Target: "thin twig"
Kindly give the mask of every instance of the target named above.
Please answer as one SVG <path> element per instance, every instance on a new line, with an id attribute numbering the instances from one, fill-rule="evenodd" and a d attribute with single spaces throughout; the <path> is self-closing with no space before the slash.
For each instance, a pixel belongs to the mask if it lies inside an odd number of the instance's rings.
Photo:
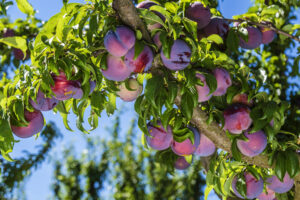
<path id="1" fill-rule="evenodd" d="M 251 25 L 255 25 L 260 27 L 264 27 L 272 30 L 279 34 L 280 34 L 295 40 L 299 42 L 300 42 L 300 38 L 285 32 L 281 30 L 276 28 L 270 23 L 263 22 L 261 23 L 253 22 L 248 20 L 242 19 L 229 19 L 225 18 L 223 19 L 229 22 L 238 22 L 243 23 L 241 22 L 246 22 Z"/>

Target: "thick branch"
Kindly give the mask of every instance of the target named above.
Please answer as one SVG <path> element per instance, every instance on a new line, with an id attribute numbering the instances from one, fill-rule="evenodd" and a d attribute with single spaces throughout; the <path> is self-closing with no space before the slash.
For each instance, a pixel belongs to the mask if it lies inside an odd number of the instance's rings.
<path id="1" fill-rule="evenodd" d="M 276 32 L 277 33 L 285 36 L 295 40 L 299 42 L 300 42 L 300 38 L 285 32 L 281 30 L 276 28 L 270 23 L 261 23 L 253 22 L 248 20 L 242 19 L 227 19 L 225 18 L 223 19 L 229 22 L 238 22 L 243 23 L 241 22 L 246 22 L 251 25 L 254 25 L 266 28 L 268 28 Z"/>
<path id="2" fill-rule="evenodd" d="M 148 42 L 152 42 L 150 35 L 144 23 L 141 18 L 140 18 L 134 5 L 132 1 L 133 0 L 114 0 L 112 5 L 119 15 L 121 20 L 126 24 L 133 28 L 135 30 L 140 30 L 142 34 L 144 39 Z"/>

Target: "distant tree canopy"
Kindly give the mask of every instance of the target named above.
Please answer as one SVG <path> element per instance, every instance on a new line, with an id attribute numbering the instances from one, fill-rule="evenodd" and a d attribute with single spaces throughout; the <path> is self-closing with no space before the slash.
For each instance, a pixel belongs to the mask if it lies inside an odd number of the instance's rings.
<path id="1" fill-rule="evenodd" d="M 98 127 L 98 120 L 105 111 L 108 116 L 117 111 L 116 98 L 120 97 L 124 102 L 135 101 L 135 110 L 138 115 L 137 125 L 143 131 L 142 138 L 144 147 L 158 150 L 155 155 L 156 161 L 163 165 L 168 173 L 173 173 L 174 167 L 183 168 L 191 164 L 196 154 L 206 161 L 202 167 L 207 171 L 205 198 L 213 188 L 222 198 L 246 198 L 251 199 L 266 195 L 279 199 L 300 199 L 300 145 L 300 91 L 300 70 L 300 25 L 292 23 L 296 16 L 300 3 L 296 0 L 255 0 L 246 13 L 228 19 L 223 17 L 216 0 L 142 1 L 122 0 L 92 0 L 85 3 L 70 3 L 64 0 L 60 12 L 54 15 L 45 23 L 36 18 L 34 9 L 27 0 L 16 0 L 17 7 L 27 15 L 27 19 L 11 22 L 7 16 L 6 7 L 14 2 L 3 0 L 0 4 L 0 34 L 1 77 L 0 84 L 0 152 L 7 161 L 13 161 L 9 154 L 14 149 L 15 137 L 24 138 L 31 137 L 43 130 L 44 122 L 42 111 L 52 110 L 61 115 L 64 125 L 69 131 L 73 131 L 68 122 L 68 116 L 71 111 L 76 115 L 76 126 L 82 133 L 88 133 Z M 138 178 L 130 169 L 127 173 L 119 175 L 130 182 L 116 184 L 116 190 L 125 191 L 130 195 L 155 195 L 147 192 L 152 182 L 133 190 L 131 186 Z M 78 196 L 84 195 L 81 186 L 70 184 L 79 180 L 80 176 L 69 180 L 66 174 L 65 183 L 67 192 L 56 186 L 57 195 L 64 195 L 76 188 Z M 81 173 L 81 163 L 71 155 L 69 162 L 75 162 L 66 173 Z M 13 78 L 9 79 L 5 73 L 13 63 L 16 69 Z M 90 111 L 88 119 L 89 127 L 83 127 L 87 107 Z M 110 161 L 107 165 L 111 167 L 110 152 L 104 151 L 102 156 Z M 136 178 L 132 183 L 127 177 L 129 173 Z M 144 161 L 137 159 L 132 160 L 142 165 Z M 119 155 L 120 159 L 126 150 Z M 65 174 L 57 169 L 57 173 Z M 133 136 L 128 141 L 133 141 Z M 92 181 L 87 177 L 87 182 Z"/>

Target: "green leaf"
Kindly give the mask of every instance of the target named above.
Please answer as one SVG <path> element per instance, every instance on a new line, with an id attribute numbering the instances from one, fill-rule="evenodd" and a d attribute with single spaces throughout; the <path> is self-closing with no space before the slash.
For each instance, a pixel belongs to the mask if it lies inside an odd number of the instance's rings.
<path id="1" fill-rule="evenodd" d="M 144 49 L 145 46 L 143 42 L 139 41 L 136 41 L 134 49 L 134 59 L 135 61 Z"/>
<path id="2" fill-rule="evenodd" d="M 159 23 L 160 24 L 167 30 L 168 28 L 159 16 L 152 12 L 146 9 L 141 9 L 139 10 L 143 18 L 151 24 Z M 151 9 L 153 7 L 152 5 Z"/>
<path id="3" fill-rule="evenodd" d="M 226 39 L 226 45 L 229 50 L 235 52 L 237 52 L 239 45 L 239 38 L 234 29 L 230 29 L 230 32 L 229 30 L 228 35 Z"/>
<path id="4" fill-rule="evenodd" d="M 191 20 L 187 18 L 183 18 L 183 21 L 182 21 L 185 28 L 189 33 L 191 33 L 194 39 L 197 40 L 197 24 L 196 22 Z"/>
<path id="5" fill-rule="evenodd" d="M 276 158 L 275 173 L 279 180 L 282 182 L 286 172 L 286 164 L 287 166 L 286 159 L 284 153 L 280 152 L 278 152 Z"/>
<path id="6" fill-rule="evenodd" d="M 203 74 L 205 75 L 206 82 L 210 90 L 210 93 L 208 94 L 212 94 L 217 88 L 217 81 L 214 75 L 206 73 L 207 74 Z"/>
<path id="7" fill-rule="evenodd" d="M 21 37 L 15 36 L 17 37 L 10 37 L 2 38 L 0 39 L 0 43 L 3 43 L 9 46 L 19 49 L 21 49 L 24 55 L 24 59 L 26 57 L 27 45 L 27 43 L 25 39 Z"/>
<path id="8" fill-rule="evenodd" d="M 9 155 L 7 154 L 13 151 L 12 150 L 14 145 L 14 138 L 8 121 L 4 119 L 0 119 L 0 131 L 1 129 L 0 136 L 0 147 L 1 153 L 4 158 L 9 161 L 13 161 Z"/>
<path id="9" fill-rule="evenodd" d="M 162 80 L 163 80 L 162 77 L 158 76 L 156 76 L 148 80 L 145 89 L 145 96 L 148 101 L 152 104 L 152 106 L 156 108 L 156 96 L 157 96 L 159 92 L 158 93 L 159 87 L 160 89 L 163 83 Z"/>
<path id="10" fill-rule="evenodd" d="M 112 93 L 109 93 L 108 96 L 109 99 L 107 104 L 106 105 L 106 111 L 108 116 L 112 114 L 113 114 L 116 109 L 116 95 Z"/>
<path id="11" fill-rule="evenodd" d="M 34 10 L 33 8 L 27 0 L 16 0 L 17 5 L 21 12 L 22 12 L 28 15 L 32 15 L 34 14 Z"/>
<path id="12" fill-rule="evenodd" d="M 223 44 L 223 40 L 220 36 L 216 34 L 214 34 L 210 35 L 208 38 L 207 36 L 207 40 L 214 42 L 219 45 L 222 44 Z"/>
<path id="13" fill-rule="evenodd" d="M 241 152 L 239 150 L 237 146 L 237 140 L 235 137 L 232 143 L 231 149 L 232 153 L 233 156 L 236 161 L 241 161 Z"/>
<path id="14" fill-rule="evenodd" d="M 184 156 L 186 161 L 190 164 L 192 163 L 192 160 L 193 156 L 191 155 L 186 155 Z"/>
<path id="15" fill-rule="evenodd" d="M 236 188 L 239 193 L 240 194 L 244 197 L 248 196 L 247 195 L 247 189 L 245 177 L 243 173 L 241 174 L 239 174 L 237 178 L 236 187 Z"/>
<path id="16" fill-rule="evenodd" d="M 188 94 L 187 92 L 182 95 L 181 106 L 182 111 L 185 116 L 186 116 L 187 120 L 190 120 L 192 117 L 194 106 L 193 98 L 191 97 L 189 93 Z"/>
<path id="17" fill-rule="evenodd" d="M 299 166 L 299 162 L 297 153 L 293 151 L 290 150 L 285 153 L 286 163 L 287 171 L 291 178 L 295 177 L 298 173 L 300 169 Z"/>
<path id="18" fill-rule="evenodd" d="M 204 199 L 207 200 L 209 194 L 213 188 L 213 185 L 208 185 L 210 186 L 207 185 L 204 192 Z"/>

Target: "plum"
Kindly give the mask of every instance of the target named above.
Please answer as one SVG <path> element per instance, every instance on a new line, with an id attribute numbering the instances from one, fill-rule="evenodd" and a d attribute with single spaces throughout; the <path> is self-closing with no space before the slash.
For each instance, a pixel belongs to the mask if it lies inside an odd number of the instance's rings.
<path id="1" fill-rule="evenodd" d="M 261 193 L 257 198 L 259 200 L 274 200 L 276 199 L 275 192 L 267 187 L 267 188 L 266 192 Z"/>
<path id="2" fill-rule="evenodd" d="M 224 39 L 227 34 L 229 30 L 229 25 L 227 21 L 221 18 L 213 18 L 207 26 L 203 28 L 203 32 L 206 37 L 207 37 L 213 34 L 217 34 L 218 35 Z"/>
<path id="3" fill-rule="evenodd" d="M 211 13 L 209 8 L 208 7 L 204 7 L 202 3 L 198 2 L 193 2 L 186 10 L 186 17 L 196 22 L 197 22 L 198 29 L 201 29 L 208 25 L 211 19 Z"/>
<path id="4" fill-rule="evenodd" d="M 31 99 L 29 101 L 33 108 L 35 108 L 37 110 L 44 111 L 48 111 L 53 109 L 59 102 L 59 100 L 58 100 L 53 97 L 50 98 L 46 97 L 44 93 L 40 90 L 39 90 L 36 97 L 36 101 L 35 101 Z"/>
<path id="5" fill-rule="evenodd" d="M 254 49 L 258 47 L 262 42 L 262 35 L 261 31 L 257 28 L 250 26 L 246 28 L 248 32 L 248 42 L 247 42 L 243 39 L 240 36 L 240 46 L 245 49 Z"/>
<path id="6" fill-rule="evenodd" d="M 173 45 L 171 48 L 171 50 L 170 59 L 166 58 L 162 50 L 161 53 L 161 58 L 163 62 L 163 63 L 168 69 L 176 71 L 178 70 L 182 70 L 187 67 L 190 63 L 191 54 L 191 50 L 189 46 L 183 40 L 179 39 L 178 39 L 176 40 L 175 40 Z"/>
<path id="7" fill-rule="evenodd" d="M 155 126 L 151 124 L 148 125 L 148 130 L 149 134 L 153 137 L 146 135 L 146 140 L 148 145 L 152 148 L 156 150 L 163 150 L 169 148 L 171 144 L 173 139 L 173 135 L 172 130 L 170 126 L 167 127 L 167 131 L 164 129 L 161 123 L 162 122 L 158 122 L 156 126 Z"/>
<path id="8" fill-rule="evenodd" d="M 160 33 L 159 32 L 155 34 L 153 38 L 153 40 L 155 44 L 158 48 L 159 50 L 162 46 L 162 44 L 160 40 Z"/>
<path id="9" fill-rule="evenodd" d="M 182 142 L 178 142 L 174 140 L 173 140 L 171 145 L 172 151 L 176 154 L 180 156 L 190 155 L 194 153 L 199 145 L 200 141 L 200 137 L 199 133 L 196 128 L 190 127 L 188 128 L 193 132 L 194 136 L 194 144 L 192 144 L 192 142 L 188 138 Z"/>
<path id="10" fill-rule="evenodd" d="M 217 87 L 215 91 L 213 93 L 214 96 L 221 96 L 225 94 L 227 90 L 227 88 L 231 86 L 232 85 L 232 81 L 231 80 L 230 75 L 225 69 L 221 68 L 216 68 L 213 72 L 215 77 L 217 81 Z"/>
<path id="11" fill-rule="evenodd" d="M 248 106 L 252 106 L 253 102 L 251 99 L 249 102 L 248 97 L 248 96 L 249 95 L 245 94 L 241 93 L 243 94 L 238 94 L 233 97 L 232 102 L 233 103 L 238 103 L 243 104 Z"/>
<path id="12" fill-rule="evenodd" d="M 14 30 L 12 29 L 6 28 L 8 29 L 4 30 L 3 34 L 3 38 L 10 37 L 16 36 L 15 35 Z"/>
<path id="13" fill-rule="evenodd" d="M 135 44 L 135 39 L 136 41 L 135 34 L 130 28 L 123 26 L 119 26 L 121 27 L 117 27 L 115 31 L 108 31 L 105 37 L 104 38 L 104 45 L 108 52 L 112 55 L 116 57 L 121 57 L 125 55 Z"/>
<path id="14" fill-rule="evenodd" d="M 191 164 L 187 162 L 185 158 L 186 157 L 180 156 L 179 156 L 175 162 L 174 166 L 175 168 L 175 169 L 179 170 L 183 170 L 187 169 L 190 165 Z"/>
<path id="15" fill-rule="evenodd" d="M 250 116 L 250 109 L 246 106 L 239 104 L 233 104 L 233 105 L 227 108 L 223 113 L 225 121 L 224 130 L 227 130 L 233 134 L 241 134 L 243 130 L 247 130 L 250 126 L 252 122 L 252 120 Z"/>
<path id="16" fill-rule="evenodd" d="M 152 65 L 153 59 L 153 53 L 150 47 L 149 46 L 145 46 L 143 50 L 136 59 L 134 59 L 135 49 L 135 47 L 131 48 L 125 56 L 124 61 L 125 64 L 132 72 L 139 73 L 146 71 L 148 71 Z"/>
<path id="17" fill-rule="evenodd" d="M 105 70 L 101 70 L 104 77 L 105 77 L 110 80 L 117 81 L 123 81 L 129 77 L 132 71 L 128 68 L 122 59 L 123 58 L 113 56 L 109 54 L 107 57 L 107 69 Z"/>
<path id="18" fill-rule="evenodd" d="M 28 124 L 27 126 L 23 127 L 11 125 L 12 132 L 17 136 L 21 138 L 27 138 L 32 136 L 40 132 L 42 129 L 44 125 L 44 118 L 42 114 L 39 110 L 34 110 L 33 112 L 27 111 L 29 110 L 24 110 L 24 116 Z"/>
<path id="19" fill-rule="evenodd" d="M 251 173 L 245 172 L 244 171 L 244 175 L 246 183 L 246 193 L 247 199 L 252 199 L 256 198 L 262 193 L 264 185 L 263 180 L 261 177 L 258 181 Z M 235 176 L 232 182 L 232 188 L 236 196 L 243 199 L 245 198 L 241 195 L 239 193 L 236 188 L 236 184 L 238 179 L 237 178 L 239 177 Z"/>
<path id="20" fill-rule="evenodd" d="M 206 82 L 206 79 L 204 75 L 202 74 L 197 73 L 196 76 L 198 78 L 202 81 L 204 85 L 203 86 L 199 85 L 197 85 L 195 86 L 197 90 L 198 96 L 198 102 L 204 102 L 209 100 L 212 96 L 213 95 L 208 93 L 210 93 L 210 90 Z"/>
<path id="21" fill-rule="evenodd" d="M 90 80 L 89 79 L 90 89 L 89 95 L 90 94 L 94 91 L 94 90 L 96 87 L 96 81 Z"/>
<path id="22" fill-rule="evenodd" d="M 283 182 L 280 181 L 275 175 L 269 178 L 268 178 L 266 182 L 268 183 L 267 187 L 277 193 L 285 193 L 289 191 L 293 186 L 294 184 L 294 180 L 290 178 L 289 174 L 287 172 L 284 177 Z"/>
<path id="23" fill-rule="evenodd" d="M 29 58 L 29 55 L 30 53 L 27 49 L 26 53 L 26 57 L 24 59 L 24 54 L 21 49 L 13 48 L 13 54 L 15 58 L 15 59 L 20 60 L 25 60 Z"/>
<path id="24" fill-rule="evenodd" d="M 140 3 L 135 7 L 140 8 L 141 8 L 149 10 L 152 6 L 157 5 L 158 5 L 157 3 L 150 1 L 146 0 L 148 1 L 144 1 Z M 162 25 L 158 23 L 153 23 L 155 24 L 148 24 L 147 27 L 149 31 L 151 31 L 155 29 L 157 29 L 162 27 Z M 164 21 L 165 21 L 165 17 L 160 13 L 156 11 L 151 11 L 154 13 L 158 16 Z"/>
<path id="25" fill-rule="evenodd" d="M 67 80 L 67 78 L 64 72 L 61 71 L 59 75 L 52 74 L 52 77 L 54 81 L 54 85 L 52 86 L 51 87 L 52 92 L 55 94 L 55 98 L 59 100 L 66 100 L 71 98 L 80 99 L 82 98 L 83 94 L 83 90 L 81 89 L 81 85 L 80 81 L 76 80 Z"/>
<path id="26" fill-rule="evenodd" d="M 202 134 L 200 134 L 200 142 L 195 152 L 195 156 L 196 155 L 204 157 L 210 156 L 214 153 L 216 149 L 215 145 L 206 135 Z"/>
<path id="27" fill-rule="evenodd" d="M 237 140 L 237 146 L 243 155 L 245 155 L 249 157 L 253 157 L 258 155 L 263 152 L 267 145 L 267 138 L 263 131 L 258 131 L 254 133 L 250 134 L 246 131 L 244 134 L 247 139 L 248 137 L 248 141 L 241 140 Z"/>
<path id="28" fill-rule="evenodd" d="M 262 34 L 262 43 L 264 44 L 268 44 L 272 42 L 274 40 L 276 36 L 276 32 L 268 28 L 264 27 L 259 27 L 260 30 Z"/>
<path id="29" fill-rule="evenodd" d="M 126 87 L 125 82 L 121 83 L 118 87 L 120 91 L 117 92 L 117 93 L 122 100 L 128 102 L 133 101 L 141 94 L 143 87 L 136 81 L 138 80 L 131 78 L 133 79 L 129 79 L 129 88 L 135 91 L 128 90 Z"/>

